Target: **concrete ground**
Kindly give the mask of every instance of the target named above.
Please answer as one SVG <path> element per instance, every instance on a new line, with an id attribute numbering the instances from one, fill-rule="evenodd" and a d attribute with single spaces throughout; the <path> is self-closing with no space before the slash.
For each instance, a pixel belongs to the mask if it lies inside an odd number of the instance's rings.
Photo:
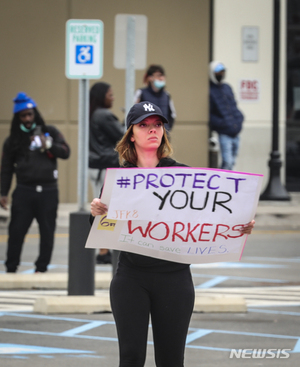
<path id="1" fill-rule="evenodd" d="M 80 297 L 67 295 L 53 296 L 42 296 L 35 301 L 34 310 L 36 312 L 47 314 L 54 313 L 76 313 L 81 312 L 85 313 L 96 312 L 110 311 L 110 306 L 108 296 L 108 289 L 112 274 L 111 268 L 106 267 L 102 267 L 100 271 L 95 271 L 95 288 L 97 292 L 93 297 L 82 294 Z M 291 193 L 291 201 L 260 201 L 257 209 L 255 231 L 263 230 L 282 229 L 296 230 L 300 228 L 300 193 Z M 68 272 L 66 267 L 62 270 L 58 267 L 51 269 L 51 264 L 49 270 L 46 274 L 33 274 L 31 269 L 23 270 L 20 268 L 18 274 L 5 274 L 3 266 L 0 270 L 0 289 L 49 289 L 64 290 L 68 289 Z M 195 307 L 195 311 L 202 312 L 246 312 L 247 308 L 245 299 L 242 295 L 206 294 L 202 291 L 197 293 Z M 68 239 L 68 235 L 69 219 L 70 213 L 78 211 L 78 206 L 76 203 L 68 204 L 61 203 L 59 206 L 57 225 L 56 242 L 61 241 L 65 244 Z M 9 212 L 1 210 L 0 240 L 5 247 L 6 235 L 6 229 L 9 217 Z M 37 241 L 38 237 L 37 230 L 37 224 L 33 223 L 31 230 L 31 234 L 28 235 L 28 241 Z M 4 251 L 2 251 L 2 264 L 4 259 Z M 63 258 L 67 259 L 67 253 L 65 252 Z M 89 210 L 89 204 L 85 209 Z M 68 248 L 64 247 L 64 251 Z"/>
<path id="2" fill-rule="evenodd" d="M 298 367 L 300 348 L 300 294 L 299 251 L 300 241 L 299 196 L 294 194 L 292 202 L 260 202 L 257 213 L 255 231 L 248 239 L 241 262 L 192 265 L 191 269 L 196 292 L 198 296 L 190 326 L 186 346 L 185 365 L 190 367 L 209 366 L 246 366 L 277 366 Z M 34 367 L 59 365 L 79 367 L 84 363 L 90 366 L 113 367 L 118 366 L 118 343 L 113 316 L 109 311 L 108 288 L 112 273 L 112 265 L 96 265 L 95 270 L 95 296 L 89 296 L 86 303 L 84 296 L 72 297 L 67 295 L 68 267 L 68 231 L 69 213 L 77 210 L 77 204 L 61 204 L 60 208 L 53 257 L 47 274 L 33 274 L 33 262 L 37 255 L 39 234 L 36 224 L 32 226 L 25 242 L 20 268 L 17 274 L 5 274 L 4 265 L 7 235 L 7 221 L 0 222 L 0 308 L 0 367 Z M 153 340 L 150 326 L 146 367 L 153 367 Z M 252 354 L 255 349 L 265 353 L 272 353 L 259 358 Z M 240 310 L 228 306 L 237 307 L 236 298 L 241 299 Z M 209 304 L 205 302 L 210 299 L 216 302 Z"/>

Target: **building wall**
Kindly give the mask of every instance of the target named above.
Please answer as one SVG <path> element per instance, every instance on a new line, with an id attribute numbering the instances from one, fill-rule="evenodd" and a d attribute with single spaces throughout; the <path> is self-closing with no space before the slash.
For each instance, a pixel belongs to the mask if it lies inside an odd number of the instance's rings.
<path id="1" fill-rule="evenodd" d="M 148 18 L 148 41 L 147 64 L 158 63 L 165 67 L 167 75 L 167 88 L 173 98 L 177 112 L 176 124 L 172 133 L 172 142 L 176 159 L 192 166 L 207 166 L 208 158 L 207 146 L 208 94 L 207 69 L 209 46 L 209 0 L 179 0 L 175 2 L 171 0 L 154 0 L 150 3 L 144 0 L 117 0 L 113 1 L 105 0 L 2 0 L 0 16 L 0 47 L 2 51 L 0 74 L 1 85 L 0 92 L 0 146 L 8 134 L 12 115 L 12 100 L 19 91 L 24 91 L 36 100 L 39 109 L 47 123 L 57 126 L 65 136 L 71 147 L 71 158 L 66 161 L 59 160 L 60 202 L 77 202 L 77 158 L 78 80 L 68 80 L 65 76 L 65 24 L 68 19 L 101 19 L 104 24 L 104 74 L 101 80 L 111 84 L 115 95 L 113 111 L 120 119 L 125 119 L 122 110 L 125 104 L 125 71 L 115 69 L 113 65 L 114 39 L 114 23 L 116 14 L 145 14 Z M 144 71 L 136 71 L 136 88 L 141 87 Z M 97 81 L 91 80 L 90 85 Z"/>
<path id="2" fill-rule="evenodd" d="M 226 80 L 232 87 L 238 100 L 239 94 L 238 86 L 241 79 L 256 79 L 260 81 L 260 100 L 254 103 L 248 102 L 238 102 L 239 107 L 246 117 L 241 135 L 241 143 L 239 155 L 235 169 L 241 171 L 264 174 L 263 189 L 268 182 L 269 174 L 268 161 L 270 157 L 272 136 L 272 109 L 273 103 L 272 99 L 273 77 L 273 0 L 214 0 L 214 8 L 213 59 L 222 61 L 227 68 Z M 279 108 L 280 118 L 280 139 L 279 143 L 282 162 L 284 163 L 285 158 L 285 57 L 286 51 L 285 22 L 286 16 L 285 1 L 281 1 L 281 44 L 280 75 L 280 104 Z M 259 27 L 258 62 L 242 62 L 242 26 L 255 26 Z M 281 171 L 283 180 L 284 167 Z"/>

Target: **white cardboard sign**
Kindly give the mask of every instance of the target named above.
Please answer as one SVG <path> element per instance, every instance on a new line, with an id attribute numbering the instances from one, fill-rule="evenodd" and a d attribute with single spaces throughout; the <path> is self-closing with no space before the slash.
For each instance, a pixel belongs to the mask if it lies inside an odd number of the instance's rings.
<path id="1" fill-rule="evenodd" d="M 229 171 L 201 168 L 176 167 L 178 168 L 129 169 L 108 169 L 101 200 L 110 207 L 107 215 L 95 217 L 86 245 L 87 248 L 107 248 L 136 253 L 162 259 L 184 263 L 198 263 L 240 260 L 246 241 L 247 236 L 239 232 L 240 227 L 254 218 L 259 196 L 262 180 L 262 175 L 258 175 Z"/>

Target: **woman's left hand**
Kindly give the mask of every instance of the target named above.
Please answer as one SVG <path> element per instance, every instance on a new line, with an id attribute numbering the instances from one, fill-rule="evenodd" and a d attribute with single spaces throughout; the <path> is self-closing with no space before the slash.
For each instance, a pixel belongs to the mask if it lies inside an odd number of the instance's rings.
<path id="1" fill-rule="evenodd" d="M 255 222 L 253 219 L 252 221 L 244 225 L 242 229 L 240 229 L 240 232 L 244 234 L 251 234 L 253 227 L 254 229 Z"/>

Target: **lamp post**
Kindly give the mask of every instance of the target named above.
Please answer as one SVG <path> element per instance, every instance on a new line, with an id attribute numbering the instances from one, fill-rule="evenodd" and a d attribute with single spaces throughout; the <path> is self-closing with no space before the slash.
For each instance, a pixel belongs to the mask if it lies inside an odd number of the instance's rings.
<path id="1" fill-rule="evenodd" d="M 272 132 L 272 150 L 270 154 L 270 159 L 268 163 L 270 170 L 269 181 L 265 191 L 260 195 L 260 200 L 269 200 L 286 201 L 290 200 L 290 197 L 284 186 L 281 184 L 280 175 L 280 171 L 282 164 L 280 157 L 279 146 L 279 74 L 280 46 L 280 0 L 274 0 L 273 3 L 273 23 L 274 32 L 273 45 L 273 114 L 272 119 L 273 123 Z"/>

